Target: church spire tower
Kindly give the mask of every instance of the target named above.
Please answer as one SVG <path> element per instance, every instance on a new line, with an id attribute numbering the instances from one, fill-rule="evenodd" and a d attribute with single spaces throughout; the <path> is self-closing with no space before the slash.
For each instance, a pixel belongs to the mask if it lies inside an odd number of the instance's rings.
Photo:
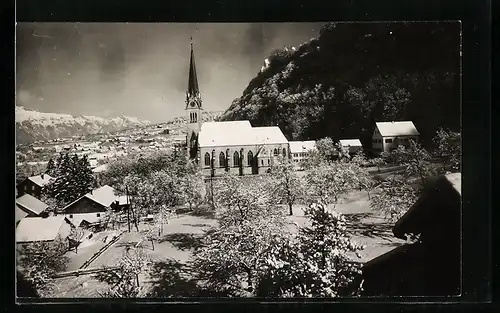
<path id="1" fill-rule="evenodd" d="M 198 136 L 201 129 L 203 108 L 202 107 L 202 102 L 198 84 L 197 76 L 194 53 L 192 37 L 191 38 L 191 47 L 189 68 L 188 85 L 186 96 L 186 108 L 185 108 L 188 119 L 187 132 L 187 136 L 186 140 L 188 145 L 189 157 L 194 160 L 197 156 L 198 144 Z"/>
<path id="2" fill-rule="evenodd" d="M 196 107 L 201 108 L 202 106 L 202 102 L 198 84 L 196 68 L 195 61 L 193 45 L 192 36 L 191 38 L 191 48 L 190 59 L 189 70 L 188 85 L 188 89 L 186 93 L 186 108 L 192 107 Z"/>

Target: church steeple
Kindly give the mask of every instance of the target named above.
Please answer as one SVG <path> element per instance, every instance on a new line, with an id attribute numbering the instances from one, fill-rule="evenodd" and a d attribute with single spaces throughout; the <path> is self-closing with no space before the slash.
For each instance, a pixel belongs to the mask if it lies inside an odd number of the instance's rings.
<path id="1" fill-rule="evenodd" d="M 202 104 L 201 99 L 198 83 L 196 69 L 194 53 L 192 37 L 191 38 L 191 44 L 190 63 L 189 68 L 188 87 L 186 95 L 186 108 L 190 107 L 194 107 L 196 106 L 200 108 Z"/>
<path id="2" fill-rule="evenodd" d="M 196 70 L 192 37 L 191 38 L 191 49 L 189 69 L 188 86 L 186 94 L 186 112 L 189 122 L 187 126 L 186 142 L 189 149 L 189 157 L 192 159 L 197 159 L 198 155 L 198 136 L 201 130 L 201 126 L 203 122 L 203 112 L 201 96 L 199 90 Z"/>

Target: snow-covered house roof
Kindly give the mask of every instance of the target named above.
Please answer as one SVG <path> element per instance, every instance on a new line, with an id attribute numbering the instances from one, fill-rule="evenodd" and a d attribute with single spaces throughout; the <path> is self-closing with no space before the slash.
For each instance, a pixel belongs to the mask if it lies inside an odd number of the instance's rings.
<path id="1" fill-rule="evenodd" d="M 362 147 L 362 145 L 359 139 L 342 139 L 338 141 L 340 142 L 340 144 L 344 147 Z"/>
<path id="2" fill-rule="evenodd" d="M 15 215 L 16 223 L 23 219 L 24 218 L 28 215 L 28 213 L 21 209 L 19 206 L 15 205 Z"/>
<path id="3" fill-rule="evenodd" d="M 43 218 L 44 217 L 35 217 L 25 218 L 20 221 L 16 229 L 16 242 L 19 243 L 28 242 L 51 241 L 57 238 L 57 236 L 61 234 L 63 236 L 68 234 L 61 232 L 61 229 L 64 224 L 70 222 L 63 216 L 60 215 Z"/>
<path id="4" fill-rule="evenodd" d="M 106 207 L 109 207 L 112 203 L 117 201 L 118 199 L 118 192 L 113 188 L 107 185 L 105 185 L 86 194 L 85 197 L 86 197 Z"/>
<path id="5" fill-rule="evenodd" d="M 91 191 L 80 198 L 72 202 L 61 210 L 64 211 L 83 198 L 89 199 L 105 207 L 110 207 L 112 203 L 119 200 L 118 192 L 113 188 L 107 185 L 101 187 Z"/>
<path id="6" fill-rule="evenodd" d="M 51 179 L 53 179 L 50 175 L 46 174 L 43 174 L 39 175 L 28 177 L 28 181 L 29 180 L 40 187 L 42 187 L 49 183 Z"/>
<path id="7" fill-rule="evenodd" d="M 249 120 L 243 121 L 208 122 L 202 124 L 201 130 L 198 140 L 200 147 L 234 146 L 238 146 L 266 144 L 279 144 L 288 143 L 288 141 L 281 131 L 279 127 L 275 126 L 263 127 L 252 127 Z"/>
<path id="8" fill-rule="evenodd" d="M 461 194 L 461 173 L 454 173 L 432 178 L 422 192 L 420 197 L 396 223 L 393 229 L 394 235 L 399 238 L 404 239 L 406 234 L 412 233 L 416 234 L 428 231 L 433 227 L 439 228 L 444 224 L 454 220 L 449 217 L 455 214 L 460 214 Z"/>
<path id="9" fill-rule="evenodd" d="M 16 199 L 16 207 L 20 206 L 18 207 L 24 211 L 29 211 L 26 213 L 32 213 L 36 215 L 38 215 L 44 211 L 48 208 L 48 205 L 36 198 L 29 194 L 24 194 L 24 195 Z"/>
<path id="10" fill-rule="evenodd" d="M 382 137 L 391 136 L 409 136 L 420 135 L 412 121 L 398 121 L 396 122 L 376 122 L 376 126 L 378 130 Z"/>
<path id="11" fill-rule="evenodd" d="M 249 121 L 236 121 L 214 122 L 209 122 L 203 123 L 201 129 L 198 140 L 200 148 L 201 147 L 230 146 L 241 145 L 249 145 L 253 144 L 252 131 L 252 127 Z"/>
<path id="12" fill-rule="evenodd" d="M 298 153 L 313 150 L 316 148 L 316 141 L 312 140 L 308 141 L 289 141 L 290 148 L 290 152 L 293 153 Z"/>
<path id="13" fill-rule="evenodd" d="M 256 142 L 253 144 L 284 144 L 288 143 L 288 141 L 278 126 L 268 126 L 264 127 L 252 127 L 252 131 L 254 134 Z"/>

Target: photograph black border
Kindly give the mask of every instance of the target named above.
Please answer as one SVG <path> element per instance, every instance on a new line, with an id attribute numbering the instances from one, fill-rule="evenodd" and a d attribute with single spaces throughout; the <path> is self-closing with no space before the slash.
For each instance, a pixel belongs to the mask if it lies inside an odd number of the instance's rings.
<path id="1" fill-rule="evenodd" d="M 6 98 L 2 103 L 2 139 L 3 187 L 4 199 L 14 199 L 15 163 L 15 117 L 14 112 L 15 100 L 14 39 L 15 22 L 227 22 L 295 22 L 360 21 L 462 21 L 462 130 L 463 146 L 462 195 L 463 199 L 462 210 L 463 282 L 461 298 L 391 298 L 342 300 L 340 304 L 322 299 L 298 300 L 294 299 L 279 301 L 278 307 L 298 308 L 297 304 L 307 302 L 308 309 L 328 308 L 355 311 L 364 309 L 384 312 L 406 308 L 414 310 L 423 305 L 427 309 L 438 308 L 455 311 L 454 304 L 438 305 L 443 301 L 447 303 L 468 303 L 487 302 L 492 299 L 491 220 L 491 94 L 491 21 L 490 2 L 483 0 L 460 1 L 446 0 L 377 1 L 369 0 L 359 1 L 263 0 L 247 2 L 232 0 L 163 1 L 83 0 L 78 2 L 63 0 L 21 0 L 16 2 L 16 21 L 14 17 L 14 0 L 3 2 L 8 8 L 0 12 L 1 33 L 8 36 L 2 43 L 2 76 L 8 78 L 2 85 L 2 95 Z M 10 270 L 15 266 L 12 244 L 15 231 L 14 221 L 14 210 L 9 210 L 14 204 L 6 201 L 4 215 L 2 261 L 5 273 L 2 277 L 2 286 L 5 303 L 13 304 L 15 272 Z M 107 301 L 92 299 L 92 306 L 106 307 L 110 310 L 135 307 L 150 310 L 156 307 L 163 309 L 173 309 L 167 306 L 143 303 L 139 300 L 125 300 Z M 251 299 L 223 300 L 231 307 L 237 303 L 256 309 L 273 308 L 274 304 L 264 304 L 254 307 L 260 300 Z M 65 312 L 73 307 L 70 303 L 56 306 L 51 305 L 23 304 L 19 308 L 47 309 L 51 312 L 57 307 Z M 182 304 L 181 308 L 192 310 L 190 304 Z M 468 311 L 468 305 L 462 305 L 459 310 Z M 217 311 L 228 306 L 214 305 Z M 421 303 L 409 306 L 404 303 Z M 198 299 L 182 299 L 191 302 Z"/>

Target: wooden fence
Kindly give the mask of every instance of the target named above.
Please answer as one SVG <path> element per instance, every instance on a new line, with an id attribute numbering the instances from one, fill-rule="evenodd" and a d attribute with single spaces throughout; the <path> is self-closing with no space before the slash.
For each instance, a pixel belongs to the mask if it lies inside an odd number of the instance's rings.
<path id="1" fill-rule="evenodd" d="M 87 267 L 98 257 L 103 253 L 112 245 L 117 241 L 118 241 L 123 234 L 125 232 L 121 232 L 114 238 L 104 246 L 101 248 L 90 258 L 79 268 L 82 269 L 83 269 Z"/>
<path id="2" fill-rule="evenodd" d="M 95 274 L 108 271 L 117 269 L 117 267 L 110 267 L 106 268 L 95 268 L 83 269 L 79 269 L 72 271 L 63 272 L 57 273 L 52 277 L 54 278 L 61 278 L 73 276 L 77 276 Z"/>

